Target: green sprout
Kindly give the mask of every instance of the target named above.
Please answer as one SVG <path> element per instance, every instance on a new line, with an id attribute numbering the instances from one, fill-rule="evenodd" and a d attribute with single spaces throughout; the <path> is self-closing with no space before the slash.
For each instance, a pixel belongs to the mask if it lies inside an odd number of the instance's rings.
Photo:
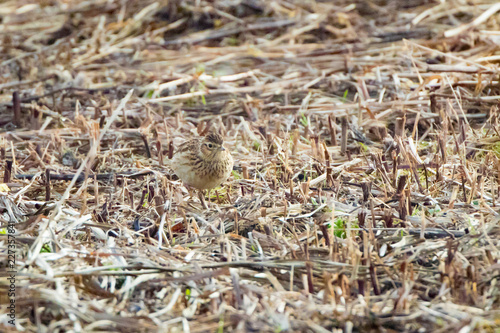
<path id="1" fill-rule="evenodd" d="M 306 117 L 304 113 L 301 113 L 301 117 L 300 121 L 301 123 L 304 127 L 308 127 L 309 126 L 309 122 L 307 117 Z"/>
<path id="2" fill-rule="evenodd" d="M 343 96 L 342 98 L 344 102 L 345 102 L 349 101 L 347 100 L 348 92 L 349 92 L 347 88 L 344 92 Z"/>
<path id="3" fill-rule="evenodd" d="M 495 155 L 499 158 L 500 158 L 500 141 L 499 141 L 495 143 L 491 146 L 491 149 Z"/>
<path id="4" fill-rule="evenodd" d="M 358 143 L 361 148 L 363 152 L 367 152 L 368 151 L 368 147 L 364 144 L 362 142 L 358 142 Z"/>
<path id="5" fill-rule="evenodd" d="M 50 243 L 45 243 L 42 247 L 40 251 L 40 253 L 52 253 L 51 248 L 49 244 Z"/>
<path id="6" fill-rule="evenodd" d="M 152 98 L 153 94 L 154 94 L 154 90 L 149 90 L 144 93 L 144 98 Z"/>
<path id="7" fill-rule="evenodd" d="M 347 235 L 346 230 L 346 221 L 345 221 L 341 218 L 337 218 L 334 222 L 333 226 L 334 230 L 334 235 L 339 238 L 346 239 Z M 353 220 L 351 223 L 351 228 L 355 229 L 359 228 L 359 226 L 357 220 Z M 357 231 L 353 231 L 356 232 L 357 234 Z"/>

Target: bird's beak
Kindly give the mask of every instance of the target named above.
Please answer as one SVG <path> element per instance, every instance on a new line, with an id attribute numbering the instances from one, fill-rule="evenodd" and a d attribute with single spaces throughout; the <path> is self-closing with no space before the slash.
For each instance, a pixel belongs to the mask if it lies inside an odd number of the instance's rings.
<path id="1" fill-rule="evenodd" d="M 220 148 L 220 151 L 225 151 L 226 150 L 222 145 Z"/>

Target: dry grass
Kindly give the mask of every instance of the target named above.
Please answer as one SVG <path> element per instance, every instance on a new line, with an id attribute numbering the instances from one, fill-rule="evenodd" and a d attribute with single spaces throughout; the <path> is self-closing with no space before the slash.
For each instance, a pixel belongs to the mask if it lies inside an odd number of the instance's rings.
<path id="1" fill-rule="evenodd" d="M 0 184 L 0 242 L 3 276 L 7 276 L 8 223 L 14 223 L 17 250 L 16 321 L 18 331 L 35 332 L 221 332 L 225 331 L 390 332 L 497 332 L 500 328 L 500 247 L 498 222 L 500 134 L 499 115 L 500 7 L 496 1 L 285 1 L 281 0 L 217 1 L 13 1 L 0 3 L 0 174 L 7 186 Z M 210 209 L 203 210 L 167 167 L 173 147 L 185 139 L 211 130 L 220 130 L 233 153 L 236 169 L 224 186 L 210 193 Z M 6 313 L 8 284 L 1 279 L 0 313 Z M 0 330 L 13 332 L 6 315 L 0 314 Z"/>

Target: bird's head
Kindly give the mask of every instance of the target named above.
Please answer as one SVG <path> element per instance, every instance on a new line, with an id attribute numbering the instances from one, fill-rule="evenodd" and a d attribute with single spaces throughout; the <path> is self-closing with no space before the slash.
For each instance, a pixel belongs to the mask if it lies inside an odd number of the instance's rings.
<path id="1" fill-rule="evenodd" d="M 201 153 L 206 160 L 215 160 L 219 158 L 223 154 L 225 154 L 225 148 L 223 145 L 223 140 L 222 136 L 216 133 L 209 133 L 202 141 L 200 149 Z"/>

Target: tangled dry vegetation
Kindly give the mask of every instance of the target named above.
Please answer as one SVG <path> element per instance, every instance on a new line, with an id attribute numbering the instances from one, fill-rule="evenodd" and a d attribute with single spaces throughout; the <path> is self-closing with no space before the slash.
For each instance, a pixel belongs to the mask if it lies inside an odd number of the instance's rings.
<path id="1" fill-rule="evenodd" d="M 500 6 L 495 0 L 329 1 L 261 0 L 117 1 L 7 1 L 0 4 L 0 172 L 4 183 L 0 189 L 0 243 L 3 273 L 6 277 L 8 223 L 16 223 L 16 328 L 9 326 L 6 312 L 8 283 L 1 280 L 0 330 L 31 332 L 229 332 L 233 331 L 376 332 L 493 332 L 500 328 L 500 263 L 498 215 L 500 168 L 499 118 Z M 209 209 L 203 210 L 197 197 L 191 197 L 167 165 L 177 144 L 211 130 L 222 132 L 236 162 L 233 174 L 224 186 L 209 193 Z"/>

